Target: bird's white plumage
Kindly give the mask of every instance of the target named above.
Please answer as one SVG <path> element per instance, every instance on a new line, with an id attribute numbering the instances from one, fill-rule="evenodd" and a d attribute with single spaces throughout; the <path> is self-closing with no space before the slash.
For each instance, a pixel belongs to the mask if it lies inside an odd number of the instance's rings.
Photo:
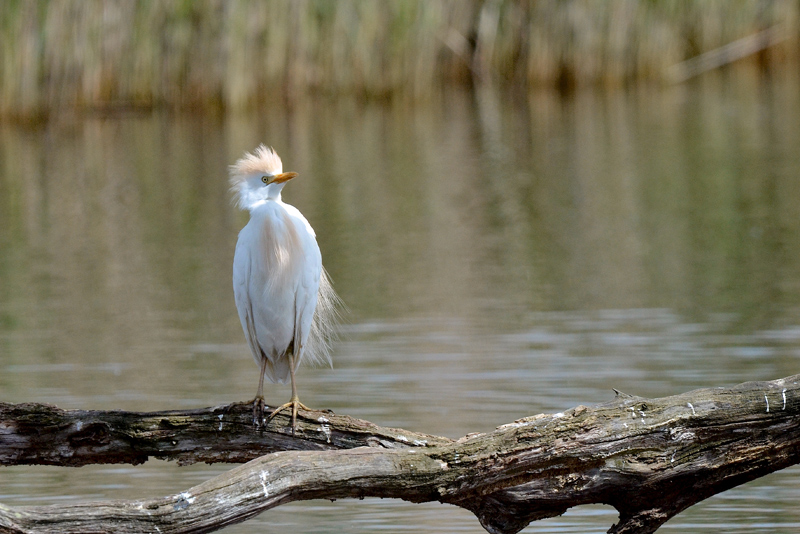
<path id="1" fill-rule="evenodd" d="M 330 361 L 327 341 L 337 298 L 322 267 L 320 252 L 313 229 L 300 211 L 282 201 L 280 193 L 286 182 L 264 184 L 269 178 L 280 174 L 282 169 L 280 158 L 270 149 L 261 145 L 254 154 L 247 154 L 231 168 L 231 185 L 238 195 L 239 206 L 250 210 L 250 220 L 240 232 L 234 256 L 233 271 L 234 296 L 241 323 L 253 356 L 259 367 L 266 358 L 265 375 L 274 382 L 284 382 L 289 378 L 291 360 L 296 368 L 303 359 Z"/>

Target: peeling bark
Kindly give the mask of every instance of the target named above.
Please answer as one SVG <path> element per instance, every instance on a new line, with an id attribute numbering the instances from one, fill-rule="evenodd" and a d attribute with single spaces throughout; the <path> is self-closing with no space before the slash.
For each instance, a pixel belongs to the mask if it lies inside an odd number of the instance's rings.
<path id="1" fill-rule="evenodd" d="M 495 431 L 454 440 L 383 427 L 327 412 L 305 412 L 298 422 L 297 437 L 292 439 L 287 418 L 277 419 L 276 432 L 253 430 L 249 403 L 201 410 L 146 413 L 65 411 L 42 405 L 0 405 L 0 463 L 78 465 L 127 461 L 138 463 L 151 456 L 187 463 L 198 461 L 249 462 L 179 494 L 160 498 L 44 506 L 0 507 L 0 532 L 19 533 L 58 532 L 208 532 L 242 521 L 278 505 L 297 500 L 370 496 L 450 503 L 471 510 L 489 533 L 514 534 L 537 519 L 559 515 L 572 506 L 591 503 L 612 504 L 620 513 L 620 521 L 608 531 L 617 534 L 649 534 L 682 510 L 716 493 L 800 462 L 800 379 L 800 375 L 774 381 L 745 383 L 731 388 L 708 388 L 666 398 L 646 399 L 619 394 L 612 402 L 594 407 L 579 406 L 563 413 L 528 417 L 499 427 Z"/>

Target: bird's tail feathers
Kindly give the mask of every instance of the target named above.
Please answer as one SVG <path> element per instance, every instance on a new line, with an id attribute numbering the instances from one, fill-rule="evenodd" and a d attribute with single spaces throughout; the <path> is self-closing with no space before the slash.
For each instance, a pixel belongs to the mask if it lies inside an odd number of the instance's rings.
<path id="1" fill-rule="evenodd" d="M 271 382 L 283 384 L 286 383 L 290 376 L 289 365 L 288 359 L 284 358 L 280 358 L 273 360 L 267 359 L 267 364 L 265 367 L 265 375 Z"/>

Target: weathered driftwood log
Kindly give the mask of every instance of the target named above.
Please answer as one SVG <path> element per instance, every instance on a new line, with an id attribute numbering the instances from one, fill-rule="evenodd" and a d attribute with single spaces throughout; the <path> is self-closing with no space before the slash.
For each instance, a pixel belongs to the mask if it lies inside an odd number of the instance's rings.
<path id="1" fill-rule="evenodd" d="M 68 466 L 88 463 L 96 450 L 96 461 L 142 461 L 149 455 L 187 461 L 239 461 L 256 454 L 283 446 L 309 449 L 267 454 L 179 494 L 160 498 L 46 506 L 0 507 L 0 531 L 17 533 L 50 532 L 207 532 L 245 520 L 275 506 L 296 500 L 374 496 L 450 503 L 472 510 L 489 533 L 516 533 L 534 520 L 563 514 L 569 507 L 591 503 L 611 504 L 620 512 L 620 520 L 609 533 L 650 533 L 682 510 L 712 495 L 800 461 L 800 379 L 799 375 L 770 382 L 752 382 L 729 388 L 709 388 L 660 399 L 646 399 L 619 394 L 613 402 L 594 407 L 579 406 L 567 412 L 526 418 L 500 427 L 490 433 L 470 435 L 456 441 L 378 426 L 329 413 L 308 412 L 298 426 L 298 437 L 251 430 L 245 404 L 197 411 L 132 414 L 121 412 L 66 412 L 38 405 L 4 405 L 0 411 L 0 455 L 5 463 L 61 463 Z M 116 457 L 109 449 L 113 445 L 128 451 Z M 215 456 L 199 450 L 207 446 L 218 450 Z M 47 441 L 34 439 L 37 426 Z M 40 453 L 22 451 L 20 447 L 40 448 Z M 233 427 L 225 432 L 226 420 Z"/>
<path id="2" fill-rule="evenodd" d="M 68 466 L 115 463 L 141 464 L 151 457 L 176 461 L 182 465 L 200 462 L 213 463 L 220 462 L 243 463 L 269 453 L 290 450 L 321 450 L 348 449 L 363 446 L 377 446 L 385 448 L 407 447 L 426 442 L 432 446 L 450 443 L 450 439 L 396 429 L 380 427 L 369 422 L 328 412 L 302 412 L 298 413 L 296 437 L 292 436 L 286 411 L 281 413 L 265 428 L 254 429 L 252 403 L 238 403 L 210 408 L 179 411 L 145 412 L 63 410 L 51 405 L 33 403 L 17 404 L 0 403 L 0 465 L 38 464 Z"/>

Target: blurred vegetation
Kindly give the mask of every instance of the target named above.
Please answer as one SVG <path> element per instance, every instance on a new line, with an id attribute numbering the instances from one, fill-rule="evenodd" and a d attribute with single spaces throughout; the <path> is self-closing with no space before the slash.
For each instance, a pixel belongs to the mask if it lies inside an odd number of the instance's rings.
<path id="1" fill-rule="evenodd" d="M 37 117 L 62 108 L 152 107 L 248 109 L 276 97 L 290 101 L 309 92 L 420 99 L 444 84 L 491 80 L 523 87 L 538 85 L 564 88 L 584 84 L 620 85 L 639 80 L 661 80 L 669 66 L 780 23 L 791 38 L 755 57 L 761 66 L 797 60 L 797 40 L 800 3 L 795 0 L 404 0 L 375 1 L 355 0 L 3 0 L 0 4 L 0 116 Z"/>

